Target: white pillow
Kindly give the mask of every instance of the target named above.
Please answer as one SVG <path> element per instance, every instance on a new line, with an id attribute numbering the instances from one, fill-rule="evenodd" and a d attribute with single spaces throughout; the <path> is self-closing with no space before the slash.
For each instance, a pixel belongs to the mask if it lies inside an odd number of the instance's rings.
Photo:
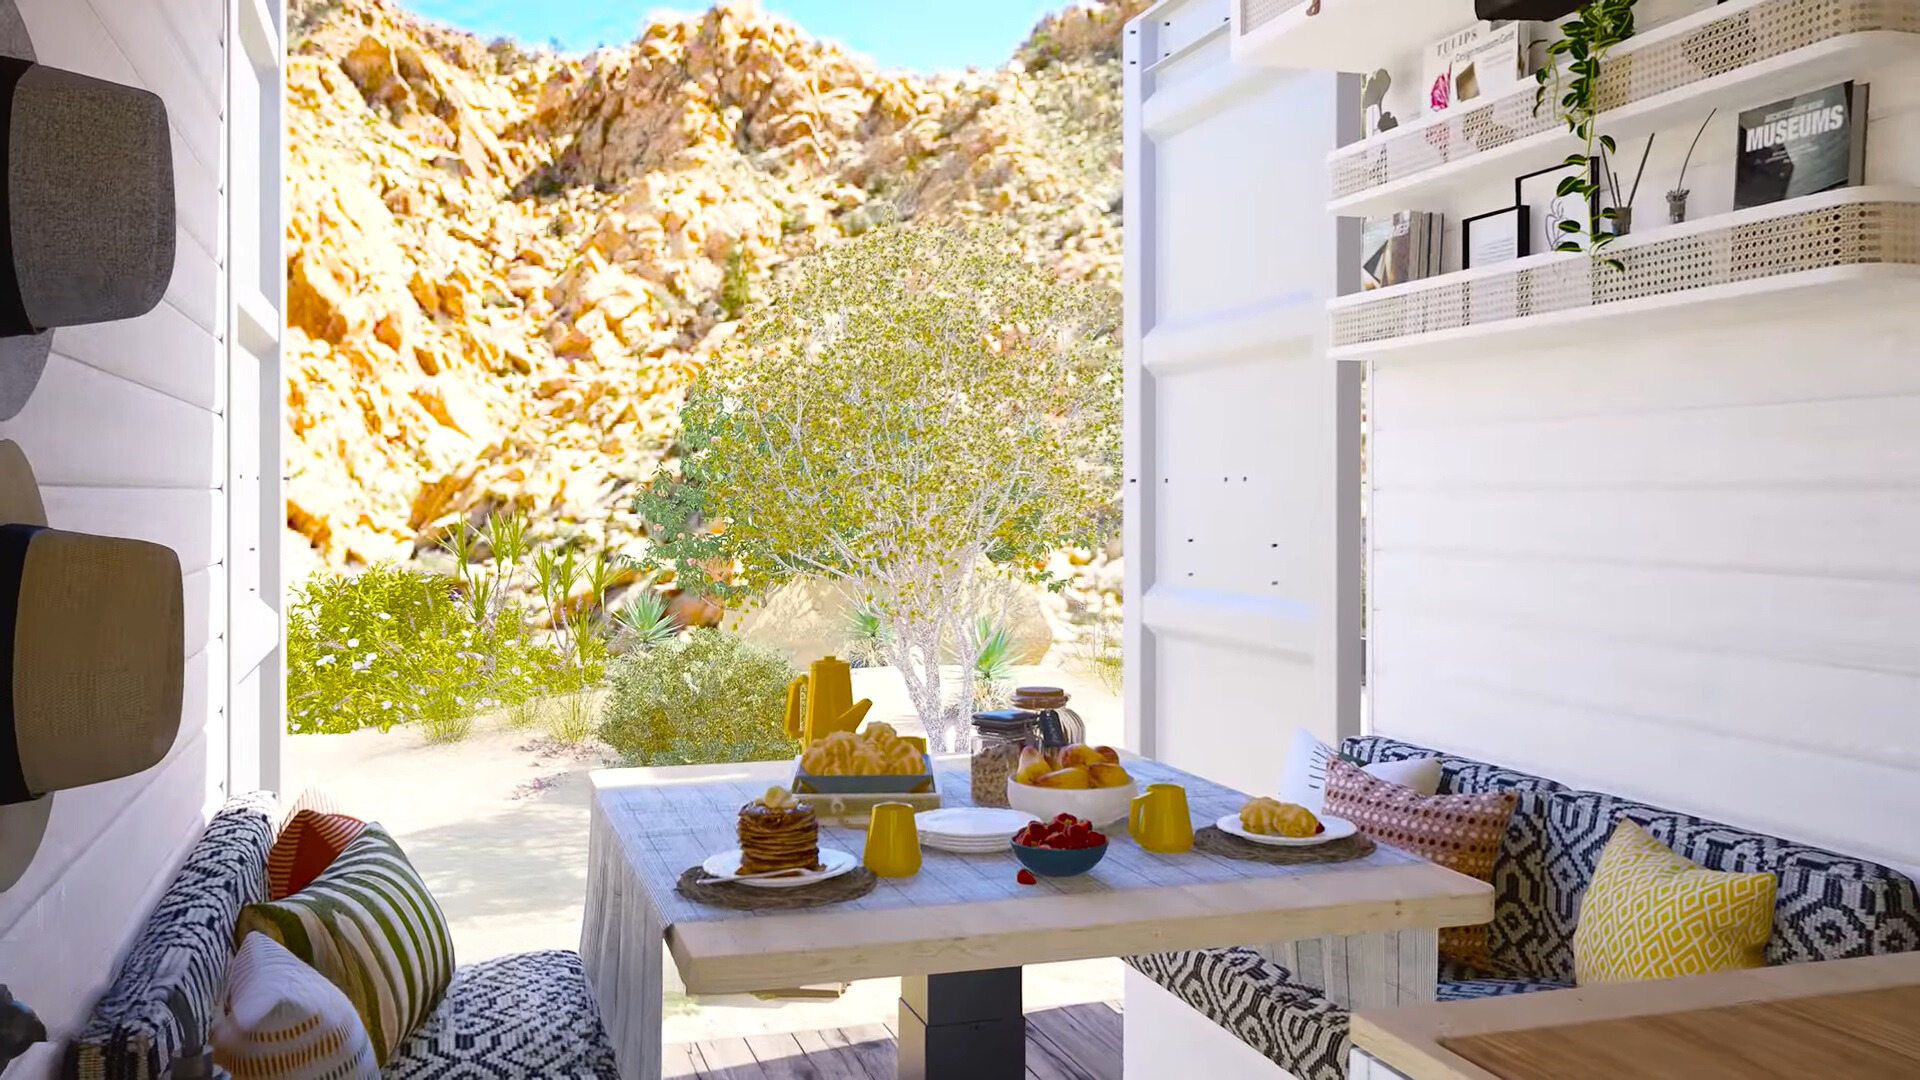
<path id="1" fill-rule="evenodd" d="M 1297 729 L 1284 766 L 1278 796 L 1279 800 L 1300 805 L 1317 815 L 1322 812 L 1329 761 L 1338 756 L 1336 751 L 1305 729 Z M 1429 757 L 1399 761 L 1377 762 L 1363 766 L 1363 771 L 1383 780 L 1408 787 L 1423 795 L 1435 795 L 1440 777 L 1439 758 Z"/>
<path id="2" fill-rule="evenodd" d="M 379 1080 L 379 1070 L 365 1026 L 346 995 L 325 977 L 265 934 L 249 932 L 229 964 L 227 1008 L 212 1030 L 213 1060 L 236 1080 Z"/>

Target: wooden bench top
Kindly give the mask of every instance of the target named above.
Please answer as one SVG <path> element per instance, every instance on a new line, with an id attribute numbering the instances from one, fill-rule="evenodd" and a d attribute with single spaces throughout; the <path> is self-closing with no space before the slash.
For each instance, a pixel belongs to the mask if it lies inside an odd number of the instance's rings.
<path id="1" fill-rule="evenodd" d="M 1360 1014 L 1352 1022 L 1353 1043 L 1414 1080 L 1658 1080 L 1757 1080 L 1834 1076 L 1920 1076 L 1920 959 L 1919 953 L 1731 972 L 1650 983 L 1616 984 Z"/>

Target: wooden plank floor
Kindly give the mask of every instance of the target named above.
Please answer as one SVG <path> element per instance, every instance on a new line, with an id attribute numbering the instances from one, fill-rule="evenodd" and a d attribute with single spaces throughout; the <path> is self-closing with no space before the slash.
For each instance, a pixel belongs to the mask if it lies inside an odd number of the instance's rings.
<path id="1" fill-rule="evenodd" d="M 666 1046 L 664 1080 L 895 1080 L 895 1033 L 891 1024 L 783 1035 L 766 1035 Z M 1069 1006 L 1038 1011 L 1027 1015 L 1027 1080 L 1121 1080 L 1122 1016 L 1117 1003 Z"/>

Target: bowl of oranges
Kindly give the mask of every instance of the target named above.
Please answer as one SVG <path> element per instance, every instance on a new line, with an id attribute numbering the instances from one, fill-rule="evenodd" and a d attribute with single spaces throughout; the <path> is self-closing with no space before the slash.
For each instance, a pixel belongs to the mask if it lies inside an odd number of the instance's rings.
<path id="1" fill-rule="evenodd" d="M 1073 744 L 1048 752 L 1032 746 L 1023 749 L 1018 767 L 1008 781 L 1008 801 L 1010 808 L 1029 814 L 1042 821 L 1051 821 L 1064 814 L 1100 827 L 1126 820 L 1133 797 L 1139 793 L 1137 784 L 1111 747 Z"/>

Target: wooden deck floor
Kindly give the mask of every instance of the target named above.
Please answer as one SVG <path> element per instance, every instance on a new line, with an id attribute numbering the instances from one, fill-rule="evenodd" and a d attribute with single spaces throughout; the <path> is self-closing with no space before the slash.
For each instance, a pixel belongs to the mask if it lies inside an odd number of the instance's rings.
<path id="1" fill-rule="evenodd" d="M 891 1024 L 855 1028 L 731 1039 L 667 1046 L 664 1076 L 668 1080 L 895 1080 L 895 1035 Z M 1122 1015 L 1117 1004 L 1088 1004 L 1037 1011 L 1027 1015 L 1027 1080 L 1121 1080 Z"/>

